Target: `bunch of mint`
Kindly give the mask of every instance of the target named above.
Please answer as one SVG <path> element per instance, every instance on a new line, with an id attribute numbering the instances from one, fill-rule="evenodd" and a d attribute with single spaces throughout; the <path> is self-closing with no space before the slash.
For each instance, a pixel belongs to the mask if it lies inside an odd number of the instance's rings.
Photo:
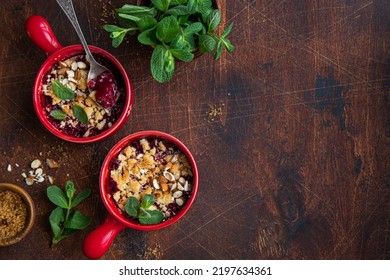
<path id="1" fill-rule="evenodd" d="M 52 246 L 58 243 L 66 237 L 74 233 L 87 227 L 91 222 L 91 218 L 84 215 L 81 212 L 74 209 L 77 205 L 85 199 L 90 196 L 91 192 L 89 188 L 85 189 L 76 196 L 75 197 L 76 190 L 72 181 L 67 181 L 64 190 L 55 185 L 49 186 L 47 189 L 47 195 L 50 201 L 57 206 L 50 214 L 49 219 L 52 231 Z"/>
<path id="2" fill-rule="evenodd" d="M 115 25 L 103 25 L 104 29 L 109 32 L 114 48 L 120 45 L 127 34 L 134 34 L 138 33 L 138 41 L 142 44 L 153 46 L 154 48 L 150 63 L 152 75 L 154 79 L 161 83 L 165 83 L 171 79 L 175 68 L 175 59 L 190 63 L 194 58 L 194 52 L 199 51 L 202 53 L 207 53 L 215 51 L 215 59 L 219 59 L 224 47 L 230 52 L 234 51 L 234 47 L 227 38 L 232 28 L 233 22 L 224 30 L 221 35 L 217 35 L 216 31 L 221 21 L 221 12 L 213 7 L 212 0 L 151 0 L 151 7 L 144 6 L 126 5 L 115 10 L 119 26 Z"/>

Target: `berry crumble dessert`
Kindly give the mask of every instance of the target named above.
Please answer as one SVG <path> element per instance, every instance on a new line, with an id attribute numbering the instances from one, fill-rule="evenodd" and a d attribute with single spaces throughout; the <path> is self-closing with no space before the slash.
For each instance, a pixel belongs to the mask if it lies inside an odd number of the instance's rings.
<path id="1" fill-rule="evenodd" d="M 193 181 L 193 174 L 190 162 L 184 152 L 173 144 L 163 139 L 147 137 L 135 141 L 121 150 L 118 156 L 111 160 L 109 185 L 111 198 L 113 199 L 123 215 L 130 220 L 135 219 L 126 213 L 125 208 L 127 200 L 131 197 L 136 198 L 140 203 L 145 196 L 151 196 L 155 198 L 149 209 L 162 212 L 163 216 L 162 222 L 175 216 L 182 209 L 186 202 L 191 196 Z"/>
<path id="2" fill-rule="evenodd" d="M 61 61 L 57 62 L 44 77 L 45 80 L 42 87 L 43 92 L 45 96 L 45 108 L 46 116 L 49 121 L 57 130 L 71 136 L 80 137 L 88 137 L 96 135 L 106 130 L 112 126 L 119 117 L 123 110 L 125 96 L 121 80 L 116 81 L 113 75 L 109 72 L 104 72 L 94 79 L 89 81 L 87 80 L 89 68 L 89 64 L 86 59 L 85 55 L 77 55 Z M 108 62 L 101 57 L 96 57 L 99 62 L 107 65 Z"/>

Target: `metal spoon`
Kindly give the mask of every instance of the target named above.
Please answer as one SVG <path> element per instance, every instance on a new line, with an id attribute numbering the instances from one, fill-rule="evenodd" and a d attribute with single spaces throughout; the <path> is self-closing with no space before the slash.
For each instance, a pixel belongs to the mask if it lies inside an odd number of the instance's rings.
<path id="1" fill-rule="evenodd" d="M 75 29 L 75 30 L 81 41 L 81 42 L 86 54 L 86 58 L 89 62 L 90 63 L 90 67 L 88 75 L 88 82 L 93 79 L 97 77 L 100 74 L 106 71 L 110 71 L 107 68 L 97 62 L 94 58 L 89 48 L 81 29 L 78 22 L 74 9 L 73 4 L 71 0 L 57 0 L 57 2 L 69 19 Z"/>

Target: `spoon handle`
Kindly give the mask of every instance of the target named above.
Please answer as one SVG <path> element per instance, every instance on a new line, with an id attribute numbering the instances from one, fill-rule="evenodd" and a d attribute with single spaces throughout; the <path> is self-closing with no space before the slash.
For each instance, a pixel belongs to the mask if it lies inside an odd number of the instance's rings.
<path id="1" fill-rule="evenodd" d="M 59 5 L 65 13 L 75 29 L 76 32 L 79 37 L 84 49 L 86 53 L 86 57 L 88 61 L 95 61 L 88 47 L 88 45 L 83 34 L 77 19 L 75 11 L 73 5 L 72 0 L 56 0 Z"/>

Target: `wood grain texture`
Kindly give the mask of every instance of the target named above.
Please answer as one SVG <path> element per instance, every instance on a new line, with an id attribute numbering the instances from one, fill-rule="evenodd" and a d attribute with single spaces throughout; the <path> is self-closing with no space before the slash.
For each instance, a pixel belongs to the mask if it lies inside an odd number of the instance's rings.
<path id="1" fill-rule="evenodd" d="M 390 155 L 389 151 L 390 121 L 389 111 L 390 73 L 390 2 L 386 0 L 319 0 L 281 1 L 265 0 L 225 1 L 222 6 L 225 26 L 234 22 L 231 40 L 237 48 L 232 54 L 224 52 L 220 60 L 214 62 L 211 55 L 201 56 L 191 63 L 178 63 L 174 78 L 167 84 L 159 84 L 152 79 L 149 70 L 150 48 L 139 45 L 133 36 L 117 49 L 112 48 L 109 36 L 102 28 L 103 22 L 114 22 L 108 12 L 123 4 L 137 1 L 75 1 L 75 8 L 88 42 L 111 52 L 124 66 L 131 78 L 135 91 L 135 101 L 129 122 L 111 138 L 93 145 L 77 145 L 55 138 L 40 124 L 33 109 L 31 96 L 35 75 L 46 57 L 29 39 L 24 31 L 24 22 L 29 15 L 38 14 L 47 18 L 62 45 L 78 44 L 78 40 L 66 17 L 54 1 L 31 1 L 8 0 L 0 2 L 0 16 L 3 20 L 0 34 L 0 181 L 23 185 L 37 204 L 37 221 L 30 235 L 18 244 L 0 249 L 0 259 L 85 259 L 81 249 L 85 236 L 105 220 L 107 213 L 99 197 L 98 178 L 101 164 L 110 148 L 123 137 L 133 132 L 150 129 L 168 132 L 182 140 L 194 154 L 200 170 L 201 182 L 199 194 L 193 206 L 183 219 L 168 228 L 152 232 L 143 232 L 126 229 L 120 233 L 103 259 L 390 259 Z M 29 163 L 36 158 L 43 160 L 50 156 L 61 163 L 59 170 L 47 170 L 61 186 L 69 179 L 74 180 L 77 188 L 91 187 L 94 193 L 81 207 L 82 211 L 93 217 L 92 225 L 85 230 L 63 241 L 55 248 L 50 247 L 51 232 L 48 217 L 53 207 L 44 194 L 48 183 L 25 186 L 20 174 L 29 170 Z M 210 120 L 208 115 L 211 106 L 221 107 L 221 114 Z M 8 163 L 13 166 L 12 172 L 7 172 Z"/>

